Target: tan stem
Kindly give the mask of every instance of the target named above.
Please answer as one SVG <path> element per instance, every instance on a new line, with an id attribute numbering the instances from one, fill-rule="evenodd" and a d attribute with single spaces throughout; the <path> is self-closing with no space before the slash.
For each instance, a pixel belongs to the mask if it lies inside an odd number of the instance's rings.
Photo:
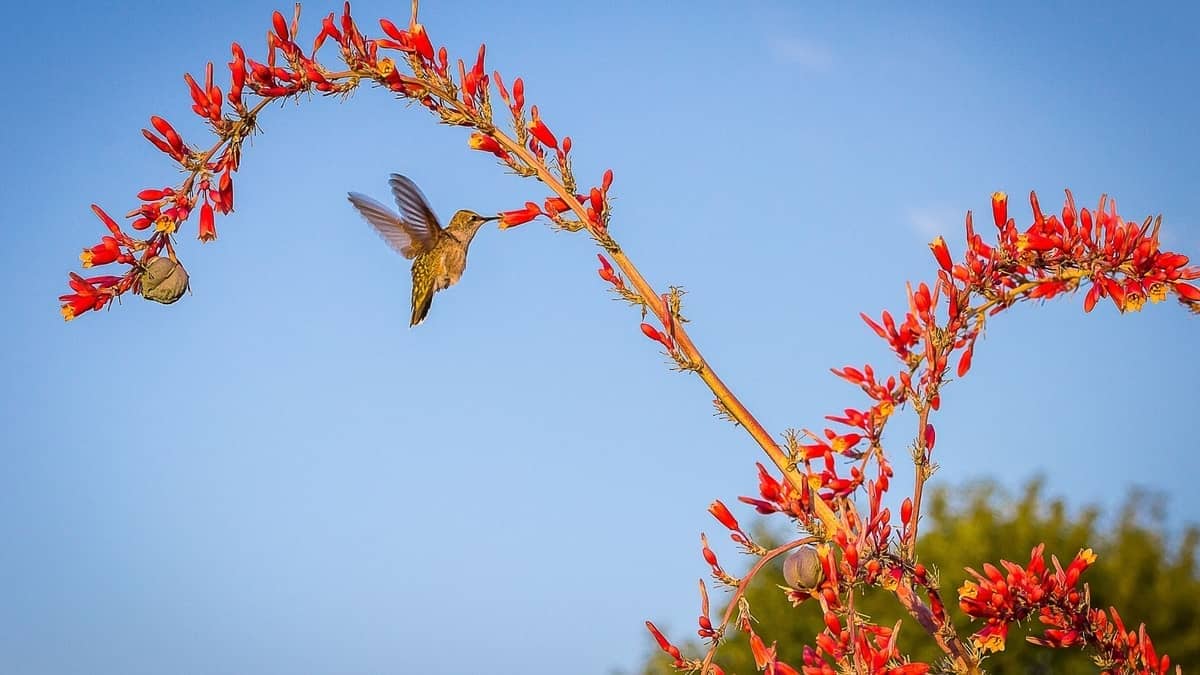
<path id="1" fill-rule="evenodd" d="M 709 365 L 682 325 L 674 326 L 675 341 L 687 361 L 695 366 L 695 371 L 729 413 L 731 417 L 747 431 L 796 489 L 803 491 L 806 486 L 803 476 L 791 463 L 787 455 L 766 429 L 753 415 Z M 497 130 L 491 134 L 506 150 L 517 156 L 535 171 L 538 179 L 567 204 L 586 226 L 594 238 L 611 238 L 611 234 L 600 230 L 587 216 L 586 209 L 579 201 L 547 168 L 533 153 L 504 133 Z M 613 261 L 631 283 L 636 293 L 658 317 L 669 316 L 669 308 L 665 307 L 661 298 L 622 249 L 608 251 Z"/>
<path id="2" fill-rule="evenodd" d="M 905 549 L 908 560 L 915 563 L 917 534 L 923 495 L 923 487 L 929 476 L 926 438 L 925 431 L 928 424 L 928 416 L 931 408 L 926 400 L 922 405 L 919 418 L 916 449 L 920 457 L 914 457 L 915 483 L 913 497 L 913 507 L 911 517 L 911 527 Z"/>

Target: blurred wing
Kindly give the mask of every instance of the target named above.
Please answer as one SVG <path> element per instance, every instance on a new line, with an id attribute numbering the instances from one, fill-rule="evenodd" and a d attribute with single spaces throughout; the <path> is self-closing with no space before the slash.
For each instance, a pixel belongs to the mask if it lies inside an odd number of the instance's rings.
<path id="1" fill-rule="evenodd" d="M 427 200 L 416 185 L 407 177 L 397 174 L 391 174 L 389 182 L 396 202 L 400 210 L 401 218 L 414 236 L 432 246 L 435 242 L 442 229 L 436 215 Z"/>
<path id="2" fill-rule="evenodd" d="M 384 241 L 393 249 L 407 259 L 413 258 L 425 249 L 423 241 L 416 238 L 399 216 L 382 204 L 362 194 L 352 192 L 348 194 L 348 199 L 366 221 L 371 224 Z"/>

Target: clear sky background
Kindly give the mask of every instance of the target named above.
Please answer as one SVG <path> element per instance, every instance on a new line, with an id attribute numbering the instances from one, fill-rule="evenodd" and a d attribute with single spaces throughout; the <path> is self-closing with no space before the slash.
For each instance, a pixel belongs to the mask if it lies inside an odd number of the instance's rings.
<path id="1" fill-rule="evenodd" d="M 203 140 L 181 76 L 227 60 L 233 38 L 259 58 L 273 3 L 25 3 L 6 12 L 2 101 L 0 363 L 0 542 L 0 670 L 21 674 L 596 673 L 635 666 L 645 653 L 644 618 L 693 634 L 701 529 L 720 536 L 704 509 L 711 500 L 753 492 L 759 450 L 738 430 L 711 417 L 710 396 L 698 380 L 674 373 L 638 330 L 638 315 L 605 294 L 589 239 L 533 226 L 480 233 L 463 283 L 438 297 L 427 324 L 409 331 L 408 266 L 381 243 L 345 202 L 348 189 L 385 197 L 388 172 L 412 175 L 445 219 L 457 207 L 496 212 L 545 195 L 465 147 L 466 134 L 368 88 L 343 105 L 328 99 L 269 108 L 237 178 L 236 214 L 218 222 L 220 240 L 201 247 L 190 228 L 180 238 L 195 292 L 170 308 L 130 299 L 110 312 L 63 324 L 56 301 L 83 248 L 103 233 L 88 204 L 123 214 L 139 189 L 176 183 L 175 169 L 137 133 L 152 113 L 170 118 L 191 141 Z M 885 348 L 856 316 L 903 307 L 903 283 L 933 277 L 927 242 L 940 232 L 961 252 L 963 213 L 988 213 L 990 192 L 1006 189 L 1023 223 L 1030 188 L 1056 209 L 1067 186 L 1087 205 L 1107 190 L 1130 219 L 1163 212 L 1165 245 L 1200 257 L 1196 6 L 1005 3 L 1002 9 L 860 7 L 854 14 L 796 2 L 425 2 L 422 13 L 434 40 L 465 56 L 487 40 L 490 66 L 526 78 L 528 94 L 557 134 L 574 136 L 577 173 L 594 183 L 606 167 L 616 170 L 614 233 L 655 285 L 684 284 L 691 332 L 710 361 L 770 429 L 822 425 L 821 416 L 864 401 L 826 369 L 851 363 L 893 368 Z M 1080 298 L 1020 308 L 992 323 L 969 378 L 946 389 L 937 450 L 945 485 L 991 475 L 1014 487 L 1038 472 L 1073 503 L 1115 504 L 1133 484 L 1163 490 L 1174 526 L 1198 521 L 1196 421 L 1200 323 L 1172 302 L 1123 318 L 1107 303 L 1085 317 Z M 359 20 L 406 19 L 408 2 L 356 2 Z M 902 479 L 911 417 L 889 436 Z M 306 41 L 335 3 L 306 3 Z"/>

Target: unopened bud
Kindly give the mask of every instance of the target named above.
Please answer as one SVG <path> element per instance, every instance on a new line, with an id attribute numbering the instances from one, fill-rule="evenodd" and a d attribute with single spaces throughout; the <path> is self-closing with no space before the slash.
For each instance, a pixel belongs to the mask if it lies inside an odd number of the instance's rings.
<path id="1" fill-rule="evenodd" d="M 816 546 L 804 545 L 786 557 L 783 564 L 783 575 L 786 582 L 790 587 L 799 590 L 810 590 L 816 588 L 823 579 L 823 569 Z"/>
<path id="2" fill-rule="evenodd" d="M 154 256 L 146 262 L 140 279 L 142 296 L 146 299 L 165 304 L 172 304 L 182 297 L 189 287 L 189 279 L 185 268 L 178 262 L 166 257 Z"/>

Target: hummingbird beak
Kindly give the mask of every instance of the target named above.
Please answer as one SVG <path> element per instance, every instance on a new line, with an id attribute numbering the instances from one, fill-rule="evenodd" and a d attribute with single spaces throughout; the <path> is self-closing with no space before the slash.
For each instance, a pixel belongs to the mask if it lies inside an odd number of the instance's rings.
<path id="1" fill-rule="evenodd" d="M 481 216 L 480 219 L 483 222 L 488 222 L 498 220 L 500 219 L 500 216 L 489 216 L 485 217 Z"/>

